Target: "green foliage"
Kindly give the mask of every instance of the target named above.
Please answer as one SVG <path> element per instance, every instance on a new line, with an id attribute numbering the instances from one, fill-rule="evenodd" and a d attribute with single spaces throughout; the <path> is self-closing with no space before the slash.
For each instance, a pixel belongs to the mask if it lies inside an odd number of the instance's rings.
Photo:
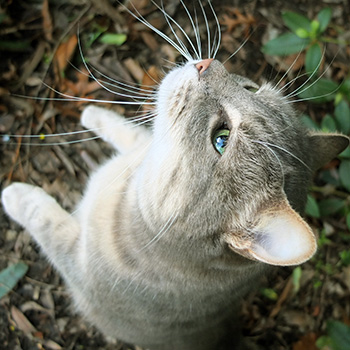
<path id="1" fill-rule="evenodd" d="M 319 349 L 324 350 L 346 350 L 350 349 L 350 327 L 343 323 L 338 321 L 328 321 L 327 326 L 327 335 L 321 337 L 317 340 L 316 345 Z"/>
<path id="2" fill-rule="evenodd" d="M 0 299 L 13 289 L 13 288 L 17 283 L 26 273 L 28 269 L 28 267 L 25 263 L 21 262 L 11 265 L 4 269 L 0 272 Z"/>
<path id="3" fill-rule="evenodd" d="M 120 46 L 121 45 L 125 42 L 127 38 L 126 34 L 110 33 L 104 33 L 99 39 L 100 42 L 105 44 L 112 45 Z"/>
<path id="4" fill-rule="evenodd" d="M 323 8 L 318 14 L 314 20 L 310 20 L 306 17 L 298 13 L 287 11 L 282 14 L 283 23 L 292 31 L 283 34 L 265 44 L 263 50 L 266 54 L 273 55 L 287 55 L 301 52 L 306 50 L 305 63 L 306 73 L 312 75 L 316 73 L 321 63 L 323 54 L 323 45 L 326 40 L 323 36 L 323 34 L 327 29 L 332 16 L 332 12 L 330 8 Z"/>
<path id="5" fill-rule="evenodd" d="M 300 287 L 300 282 L 302 274 L 302 270 L 300 266 L 299 266 L 295 268 L 294 269 L 292 274 L 293 290 L 295 294 L 299 291 Z"/>
<path id="6" fill-rule="evenodd" d="M 285 33 L 280 36 L 266 43 L 263 47 L 263 52 L 270 55 L 277 55 L 279 56 L 292 54 L 297 53 L 302 51 L 306 48 L 309 43 L 307 39 L 300 38 L 300 37 L 293 33 Z"/>
<path id="7" fill-rule="evenodd" d="M 276 301 L 278 299 L 278 295 L 275 290 L 274 290 L 270 288 L 262 288 L 261 290 L 261 294 L 265 297 L 273 301 Z"/>
<path id="8" fill-rule="evenodd" d="M 305 211 L 305 213 L 309 216 L 316 218 L 320 218 L 321 214 L 320 215 L 320 210 L 317 201 L 310 195 L 308 195 L 307 200 Z"/>
<path id="9" fill-rule="evenodd" d="M 126 34 L 116 33 L 111 33 L 107 32 L 108 28 L 107 26 L 101 26 L 96 23 L 93 23 L 91 32 L 87 34 L 86 35 L 85 41 L 84 43 L 84 47 L 89 47 L 97 40 L 101 43 L 111 45 L 121 46 L 127 39 L 127 38 Z"/>
<path id="10" fill-rule="evenodd" d="M 345 250 L 339 253 L 339 254 L 341 261 L 342 264 L 346 266 L 349 266 L 350 264 L 350 250 Z"/>
<path id="11" fill-rule="evenodd" d="M 340 86 L 335 82 L 329 79 L 323 78 L 316 79 L 318 80 L 311 81 L 303 87 L 301 91 L 298 93 L 298 97 L 304 100 L 309 100 L 314 103 L 321 103 L 328 102 L 334 100 L 337 92 Z"/>

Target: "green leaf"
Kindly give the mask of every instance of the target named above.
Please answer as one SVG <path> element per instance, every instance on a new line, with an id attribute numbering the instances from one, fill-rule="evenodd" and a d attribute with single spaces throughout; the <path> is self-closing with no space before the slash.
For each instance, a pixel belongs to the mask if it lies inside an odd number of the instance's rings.
<path id="1" fill-rule="evenodd" d="M 339 178 L 338 173 L 330 170 L 331 169 L 327 169 L 320 172 L 320 178 L 321 180 L 329 185 L 331 185 L 334 187 L 340 187 L 341 185 Z"/>
<path id="2" fill-rule="evenodd" d="M 340 180 L 343 186 L 350 192 L 350 160 L 346 159 L 343 159 L 339 167 L 339 174 Z"/>
<path id="3" fill-rule="evenodd" d="M 316 345 L 318 349 L 332 349 L 329 347 L 333 344 L 331 344 L 331 340 L 329 336 L 320 336 L 316 341 Z"/>
<path id="4" fill-rule="evenodd" d="M 326 114 L 324 118 L 322 120 L 321 125 L 321 129 L 325 132 L 333 132 L 337 131 L 337 127 L 334 119 L 331 115 L 327 114 Z"/>
<path id="5" fill-rule="evenodd" d="M 350 327 L 343 323 L 338 321 L 328 321 L 327 326 L 327 331 L 329 336 L 331 340 L 332 345 L 331 349 L 334 350 L 345 350 L 350 349 Z"/>
<path id="6" fill-rule="evenodd" d="M 309 32 L 306 30 L 302 28 L 298 28 L 295 32 L 295 34 L 299 37 L 304 39 L 309 38 L 311 37 Z"/>
<path id="7" fill-rule="evenodd" d="M 315 199 L 310 195 L 307 196 L 307 201 L 306 205 L 305 210 L 306 215 L 317 218 L 320 218 L 320 212 L 319 207 Z"/>
<path id="8" fill-rule="evenodd" d="M 338 84 L 331 80 L 322 78 L 312 83 L 307 84 L 307 86 L 303 87 L 298 96 L 299 98 L 309 100 L 315 103 L 320 103 L 333 100 L 338 88 Z"/>
<path id="9" fill-rule="evenodd" d="M 322 53 L 320 45 L 317 43 L 315 43 L 309 47 L 306 52 L 305 63 L 305 68 L 306 72 L 308 75 L 312 75 L 315 71 L 317 71 L 320 65 L 322 58 Z"/>
<path id="10" fill-rule="evenodd" d="M 350 159 L 350 147 L 347 147 L 343 152 L 339 154 L 339 158 L 344 159 L 342 158 L 349 159 Z"/>
<path id="11" fill-rule="evenodd" d="M 282 15 L 283 20 L 287 27 L 295 33 L 299 29 L 303 29 L 308 32 L 312 29 L 311 28 L 310 20 L 306 17 L 300 14 L 293 12 L 289 11 L 285 11 Z"/>
<path id="12" fill-rule="evenodd" d="M 340 93 L 342 98 L 343 98 L 349 102 L 350 102 L 350 79 L 344 80 L 340 87 L 339 90 Z"/>
<path id="13" fill-rule="evenodd" d="M 327 28 L 332 16 L 332 12 L 331 8 L 324 8 L 318 13 L 317 18 L 320 24 L 320 28 L 319 29 L 320 33 L 324 32 L 326 29 Z"/>
<path id="14" fill-rule="evenodd" d="M 22 262 L 20 262 L 15 264 L 11 265 L 4 269 L 0 272 L 0 299 L 10 291 L 13 289 L 13 288 L 17 283 L 26 273 L 28 269 L 28 265 Z"/>
<path id="15" fill-rule="evenodd" d="M 350 213 L 348 213 L 346 217 L 346 221 L 348 229 L 350 230 Z"/>
<path id="16" fill-rule="evenodd" d="M 342 264 L 346 266 L 350 265 L 350 250 L 343 250 L 345 251 L 341 251 L 339 254 Z"/>
<path id="17" fill-rule="evenodd" d="M 303 114 L 300 118 L 301 121 L 308 129 L 313 130 L 319 130 L 320 128 L 317 123 L 313 120 L 312 120 L 310 116 Z"/>
<path id="18" fill-rule="evenodd" d="M 311 23 L 311 30 L 310 37 L 313 39 L 317 39 L 319 33 L 320 23 L 318 21 L 314 20 Z"/>
<path id="19" fill-rule="evenodd" d="M 263 288 L 262 290 L 261 288 L 261 293 L 266 297 L 271 300 L 275 300 L 274 301 L 278 299 L 278 295 L 273 289 L 267 288 Z"/>
<path id="20" fill-rule="evenodd" d="M 30 46 L 30 41 L 22 40 L 24 41 L 14 41 L 4 40 L 0 40 L 0 50 L 9 51 L 25 51 L 29 49 L 31 45 Z"/>
<path id="21" fill-rule="evenodd" d="M 336 106 L 334 112 L 336 121 L 340 131 L 345 134 L 350 134 L 350 110 L 349 105 L 345 100 L 341 100 Z"/>
<path id="22" fill-rule="evenodd" d="M 300 281 L 302 274 L 302 270 L 300 266 L 294 268 L 292 275 L 293 287 L 294 293 L 297 293 L 299 291 L 300 287 Z"/>
<path id="23" fill-rule="evenodd" d="M 345 204 L 344 200 L 339 199 L 335 198 L 328 198 L 330 199 L 326 199 L 319 202 L 319 206 L 320 212 L 322 217 L 332 215 L 338 212 L 342 209 L 343 209 Z"/>
<path id="24" fill-rule="evenodd" d="M 264 45 L 262 49 L 263 52 L 270 55 L 276 55 L 280 56 L 292 54 L 302 52 L 310 42 L 310 39 L 304 39 L 299 37 L 293 33 L 285 33 L 280 36 L 276 38 L 271 40 Z"/>
<path id="25" fill-rule="evenodd" d="M 110 33 L 106 33 L 101 36 L 99 40 L 102 43 L 110 45 L 115 45 L 119 46 L 123 44 L 126 40 L 127 39 L 127 35 L 126 34 Z"/>
<path id="26" fill-rule="evenodd" d="M 0 13 L 0 24 L 6 19 L 8 18 L 7 14 L 3 13 Z"/>

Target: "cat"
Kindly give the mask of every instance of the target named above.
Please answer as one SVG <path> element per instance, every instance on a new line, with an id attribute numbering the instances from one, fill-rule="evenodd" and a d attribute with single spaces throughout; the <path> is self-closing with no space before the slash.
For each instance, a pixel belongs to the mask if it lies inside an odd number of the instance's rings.
<path id="1" fill-rule="evenodd" d="M 240 340 L 238 314 L 240 300 L 272 266 L 285 266 L 301 264 L 314 256 L 317 246 L 315 234 L 301 216 L 306 202 L 307 191 L 313 172 L 347 147 L 350 139 L 338 134 L 310 133 L 304 129 L 289 102 L 278 89 L 267 83 L 260 86 L 244 77 L 229 73 L 215 57 L 219 45 L 209 51 L 208 58 L 202 59 L 199 48 L 193 59 L 181 44 L 178 48 L 186 59 L 184 64 L 171 70 L 162 81 L 156 94 L 156 115 L 151 129 L 144 126 L 129 126 L 123 117 L 112 111 L 91 105 L 84 110 L 81 120 L 83 126 L 94 131 L 116 149 L 117 153 L 92 174 L 83 197 L 75 212 L 69 214 L 50 196 L 40 188 L 28 184 L 14 183 L 2 191 L 2 202 L 5 210 L 12 219 L 27 229 L 65 280 L 78 310 L 106 335 L 153 350 L 199 350 L 238 349 Z"/>

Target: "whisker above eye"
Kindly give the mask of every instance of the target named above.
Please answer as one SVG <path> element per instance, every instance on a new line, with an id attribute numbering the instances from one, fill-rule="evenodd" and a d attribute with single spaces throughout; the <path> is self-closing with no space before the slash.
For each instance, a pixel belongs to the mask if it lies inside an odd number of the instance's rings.
<path id="1" fill-rule="evenodd" d="M 281 169 L 282 175 L 282 188 L 284 188 L 285 182 L 285 174 L 282 162 L 281 161 L 275 151 L 273 151 L 269 145 L 267 143 L 256 140 L 252 140 L 252 142 L 256 143 L 261 145 L 270 151 L 276 159 Z"/>
<path id="2" fill-rule="evenodd" d="M 292 153 L 286 149 L 282 147 L 268 142 L 255 140 L 252 140 L 252 142 L 267 146 L 273 147 L 278 149 L 288 154 L 305 166 L 308 170 L 312 171 L 312 169 L 303 161 L 298 157 L 296 156 Z"/>

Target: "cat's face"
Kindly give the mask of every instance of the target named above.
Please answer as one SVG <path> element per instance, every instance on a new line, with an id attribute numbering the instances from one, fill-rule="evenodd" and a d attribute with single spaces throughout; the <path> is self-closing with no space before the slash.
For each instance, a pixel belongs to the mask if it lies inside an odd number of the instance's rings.
<path id="1" fill-rule="evenodd" d="M 165 217 L 170 217 L 171 213 L 181 211 L 181 217 L 187 219 L 194 232 L 199 232 L 204 235 L 217 235 L 220 231 L 223 236 L 234 233 L 235 237 L 245 237 L 237 245 L 250 245 L 255 227 L 259 227 L 263 221 L 268 227 L 271 223 L 268 218 L 271 212 L 284 214 L 298 227 L 300 234 L 296 240 L 297 245 L 306 244 L 299 236 L 307 237 L 307 250 L 315 252 L 315 240 L 312 233 L 304 224 L 300 225 L 299 217 L 288 204 L 298 211 L 302 211 L 305 204 L 307 188 L 311 174 L 311 163 L 305 150 L 309 148 L 309 139 L 297 120 L 290 106 L 279 92 L 267 85 L 257 89 L 255 84 L 247 79 L 228 73 L 221 63 L 213 60 L 207 69 L 200 73 L 195 62 L 188 63 L 183 67 L 175 69 L 166 76 L 158 91 L 158 115 L 155 121 L 154 130 L 155 138 L 154 147 L 161 171 L 158 180 L 160 191 L 167 193 L 158 204 Z"/>

